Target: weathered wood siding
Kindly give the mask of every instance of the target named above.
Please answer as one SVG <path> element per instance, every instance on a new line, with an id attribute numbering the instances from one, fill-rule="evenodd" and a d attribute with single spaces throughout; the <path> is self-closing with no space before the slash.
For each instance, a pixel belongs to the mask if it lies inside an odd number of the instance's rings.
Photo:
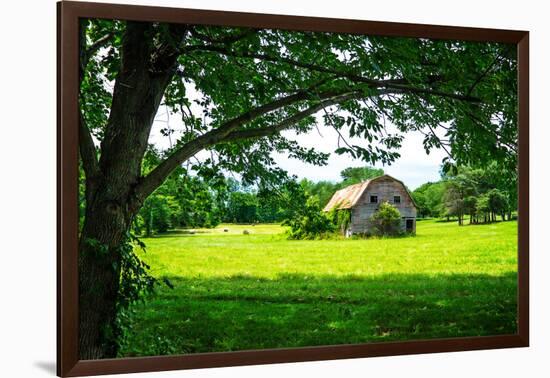
<path id="1" fill-rule="evenodd" d="M 413 232 L 416 232 L 416 209 L 407 192 L 405 187 L 399 182 L 390 178 L 383 177 L 375 180 L 369 184 L 367 188 L 359 199 L 356 205 L 352 208 L 351 219 L 351 232 L 355 234 L 359 234 L 368 233 L 368 220 L 378 209 L 381 203 L 386 201 L 395 206 L 401 214 L 402 219 L 401 226 L 404 232 L 406 228 L 406 219 L 413 219 Z M 378 203 L 370 203 L 370 198 L 373 194 L 378 197 Z M 394 196 L 400 196 L 400 203 L 394 203 Z"/>

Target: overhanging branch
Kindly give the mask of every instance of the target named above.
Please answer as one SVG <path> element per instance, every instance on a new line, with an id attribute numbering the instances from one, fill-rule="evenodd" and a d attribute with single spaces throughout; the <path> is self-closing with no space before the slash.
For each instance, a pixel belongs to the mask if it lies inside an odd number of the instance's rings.
<path id="1" fill-rule="evenodd" d="M 352 93 L 335 97 L 312 106 L 289 117 L 277 124 L 271 126 L 260 128 L 232 131 L 222 142 L 229 142 L 248 139 L 254 139 L 273 135 L 291 127 L 302 120 L 329 106 L 335 105 L 348 100 L 363 97 L 362 92 L 354 92 Z"/>
<path id="2" fill-rule="evenodd" d="M 193 45 L 184 48 L 184 52 L 200 51 L 213 52 L 228 56 L 240 58 L 257 59 L 274 63 L 281 63 L 318 72 L 331 74 L 339 77 L 346 78 L 354 82 L 359 83 L 366 84 L 373 88 L 398 89 L 402 90 L 406 93 L 425 94 L 448 98 L 463 101 L 476 103 L 481 101 L 480 99 L 469 95 L 464 95 L 457 93 L 451 93 L 428 88 L 424 88 L 410 85 L 408 80 L 404 78 L 399 79 L 377 80 L 369 78 L 350 72 L 343 72 L 339 70 L 325 67 L 314 64 L 302 62 L 294 59 L 283 57 L 276 57 L 266 54 L 262 54 L 246 52 L 236 52 L 224 47 L 208 45 Z M 432 76 L 427 78 L 426 84 L 433 84 L 439 77 Z"/>
<path id="3" fill-rule="evenodd" d="M 311 99 L 312 94 L 306 90 L 279 99 L 251 110 L 196 138 L 192 141 L 186 143 L 174 152 L 147 175 L 135 188 L 135 200 L 141 202 L 161 184 L 175 168 L 203 149 L 222 142 L 252 137 L 252 129 L 247 131 L 249 134 L 236 133 L 236 129 L 243 125 L 252 121 L 257 118 L 270 112 L 304 100 Z M 265 132 L 275 133 L 294 124 L 304 118 L 327 106 L 358 96 L 363 92 L 358 91 L 345 93 L 333 91 L 326 91 L 315 95 L 321 102 L 287 119 L 280 124 L 269 128 Z"/>

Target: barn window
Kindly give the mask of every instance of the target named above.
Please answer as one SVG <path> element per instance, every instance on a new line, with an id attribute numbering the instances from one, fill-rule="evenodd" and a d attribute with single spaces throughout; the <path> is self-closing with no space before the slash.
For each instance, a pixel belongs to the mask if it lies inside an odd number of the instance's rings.
<path id="1" fill-rule="evenodd" d="M 378 197 L 375 195 L 371 195 L 370 198 L 370 203 L 378 203 Z"/>
<path id="2" fill-rule="evenodd" d="M 401 197 L 399 196 L 394 196 L 394 203 L 399 204 L 401 203 Z"/>

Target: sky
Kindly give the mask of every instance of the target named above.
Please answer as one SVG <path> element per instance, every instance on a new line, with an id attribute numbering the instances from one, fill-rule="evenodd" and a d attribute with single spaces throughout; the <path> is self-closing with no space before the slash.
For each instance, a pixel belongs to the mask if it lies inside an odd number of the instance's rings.
<path id="1" fill-rule="evenodd" d="M 306 163 L 296 159 L 290 159 L 286 154 L 273 153 L 273 157 L 279 166 L 299 178 L 306 178 L 313 181 L 319 181 L 324 180 L 336 182 L 341 180 L 340 173 L 344 168 L 365 166 L 367 164 L 359 159 L 354 159 L 348 154 L 340 155 L 333 153 L 337 146 L 337 133 L 331 128 L 323 125 L 322 117 L 318 117 L 320 134 L 315 129 L 308 133 L 297 135 L 292 131 L 286 131 L 282 133 L 287 138 L 298 141 L 303 147 L 314 147 L 319 151 L 331 153 L 326 166 L 318 166 Z M 413 190 L 424 183 L 439 180 L 440 176 L 439 172 L 442 159 L 447 155 L 443 150 L 432 150 L 429 155 L 426 154 L 422 144 L 423 136 L 418 132 L 409 132 L 404 138 L 400 152 L 401 157 L 388 167 L 380 164 L 374 165 L 378 168 L 383 168 L 386 173 L 404 182 L 409 189 Z M 160 130 L 168 126 L 173 129 L 172 142 L 177 139 L 182 126 L 179 116 L 167 112 L 166 108 L 161 106 L 154 123 L 149 142 L 162 149 L 170 146 L 169 138 L 161 134 Z M 368 142 L 359 138 L 347 139 L 355 144 L 364 145 Z M 206 153 L 198 153 L 197 158 L 211 156 Z"/>
<path id="2" fill-rule="evenodd" d="M 355 167 L 366 166 L 365 162 L 359 159 L 354 159 L 348 154 L 340 155 L 333 153 L 337 146 L 338 135 L 332 128 L 320 126 L 321 136 L 315 130 L 307 134 L 297 135 L 292 132 L 284 134 L 289 138 L 300 142 L 302 146 L 315 147 L 319 151 L 331 153 L 327 166 L 317 166 L 305 163 L 295 159 L 290 159 L 286 156 L 281 154 L 273 155 L 281 167 L 301 178 L 305 178 L 315 181 L 327 180 L 332 181 L 341 181 L 340 172 L 347 167 Z M 441 162 L 446 153 L 442 150 L 432 150 L 428 156 L 422 146 L 423 135 L 417 132 L 406 133 L 400 152 L 401 157 L 389 166 L 376 163 L 375 167 L 384 169 L 384 172 L 404 182 L 408 188 L 412 190 L 429 181 L 438 181 Z M 369 141 L 353 138 L 354 144 L 365 145 Z"/>

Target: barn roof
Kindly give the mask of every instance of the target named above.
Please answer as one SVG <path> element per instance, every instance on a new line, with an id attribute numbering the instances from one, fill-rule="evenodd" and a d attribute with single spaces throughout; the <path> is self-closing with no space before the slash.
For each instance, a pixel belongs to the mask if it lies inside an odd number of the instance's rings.
<path id="1" fill-rule="evenodd" d="M 416 207 L 414 200 L 403 182 L 388 175 L 382 175 L 366 181 L 348 186 L 335 192 L 332 197 L 324 208 L 323 211 L 327 212 L 333 209 L 349 209 L 355 206 L 357 202 L 369 185 L 371 183 L 383 177 L 389 178 L 402 184 L 410 198 L 414 206 Z"/>
<path id="2" fill-rule="evenodd" d="M 361 196 L 368 185 L 372 180 L 368 180 L 363 182 L 356 184 L 351 185 L 337 191 L 334 194 L 323 210 L 327 212 L 334 208 L 339 209 L 348 209 L 353 207 L 357 202 Z"/>

